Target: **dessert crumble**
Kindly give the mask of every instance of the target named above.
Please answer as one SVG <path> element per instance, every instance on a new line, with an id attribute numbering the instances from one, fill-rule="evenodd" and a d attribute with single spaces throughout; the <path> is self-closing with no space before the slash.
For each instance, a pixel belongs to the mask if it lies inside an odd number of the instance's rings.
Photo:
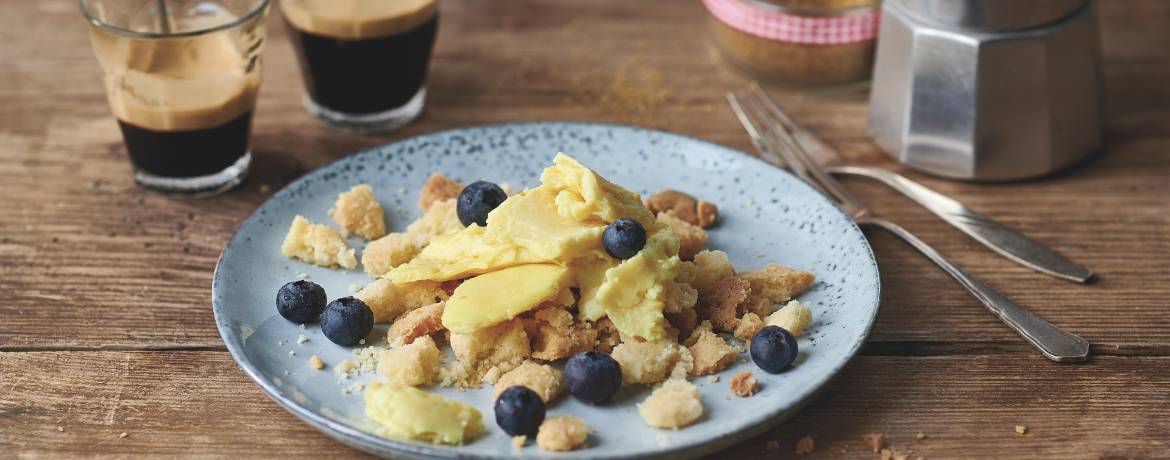
<path id="1" fill-rule="evenodd" d="M 381 237 L 385 234 L 384 211 L 378 203 L 371 187 L 366 184 L 361 184 L 354 187 L 349 191 L 340 194 L 335 204 L 335 209 L 331 217 L 344 230 L 368 240 L 373 240 Z"/>
<path id="2" fill-rule="evenodd" d="M 656 428 L 677 430 L 694 423 L 702 416 L 703 407 L 700 401 L 700 392 L 694 385 L 682 379 L 669 379 L 661 386 L 654 390 L 648 398 L 637 406 L 639 413 L 648 425 Z"/>
<path id="3" fill-rule="evenodd" d="M 297 215 L 293 222 L 281 248 L 283 254 L 289 257 L 294 257 L 306 262 L 327 267 L 335 267 L 356 268 L 357 260 L 354 256 L 355 250 L 348 247 L 343 237 L 337 230 L 322 224 L 312 224 L 302 216 Z"/>
<path id="4" fill-rule="evenodd" d="M 729 384 L 732 393 L 741 397 L 748 397 L 753 395 L 759 391 L 759 384 L 750 371 L 741 371 L 735 375 Z"/>
<path id="5" fill-rule="evenodd" d="M 568 451 L 587 447 L 584 443 L 588 436 L 589 431 L 584 420 L 568 415 L 561 415 L 547 419 L 540 425 L 536 438 L 536 443 L 541 449 L 549 451 Z"/>
<path id="6" fill-rule="evenodd" d="M 562 372 L 548 365 L 539 364 L 529 361 L 502 375 L 495 384 L 494 398 L 498 398 L 504 390 L 513 386 L 522 386 L 533 390 L 547 405 L 566 390 Z"/>

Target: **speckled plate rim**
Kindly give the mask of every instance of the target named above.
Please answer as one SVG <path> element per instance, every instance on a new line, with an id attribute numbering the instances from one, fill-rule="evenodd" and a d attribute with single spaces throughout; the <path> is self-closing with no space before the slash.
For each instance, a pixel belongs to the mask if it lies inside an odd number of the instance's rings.
<path id="1" fill-rule="evenodd" d="M 438 138 L 475 130 L 491 130 L 513 128 L 536 128 L 544 126 L 578 127 L 600 127 L 625 130 L 635 133 L 655 134 L 705 146 L 735 156 L 762 169 L 770 169 L 800 187 L 805 187 L 823 199 L 826 211 L 840 214 L 859 238 L 872 269 L 873 297 L 864 303 L 871 312 L 860 336 L 851 344 L 846 357 L 824 377 L 798 391 L 797 404 L 775 413 L 764 413 L 748 423 L 748 428 L 723 434 L 698 444 L 679 443 L 645 454 L 595 456 L 586 458 L 625 460 L 642 459 L 652 460 L 663 459 L 679 460 L 693 458 L 718 451 L 756 436 L 776 426 L 808 405 L 855 359 L 870 336 L 880 306 L 881 284 L 877 263 L 869 243 L 860 229 L 840 207 L 788 172 L 744 152 L 711 142 L 676 133 L 621 124 L 546 121 L 541 122 L 482 125 L 439 131 L 403 139 L 349 155 L 306 174 L 290 183 L 267 200 L 238 227 L 218 259 L 213 275 L 212 291 L 213 311 L 217 327 L 229 353 L 249 378 L 273 401 L 310 425 L 342 443 L 366 452 L 385 457 L 420 459 L 476 459 L 499 458 L 495 456 L 436 449 L 377 436 L 320 415 L 292 400 L 273 383 L 263 378 L 241 349 L 227 338 L 231 332 L 216 294 L 220 289 L 220 273 L 225 257 L 243 229 L 267 208 L 304 182 L 326 174 L 337 165 L 363 155 L 375 155 L 378 151 L 424 138 Z"/>

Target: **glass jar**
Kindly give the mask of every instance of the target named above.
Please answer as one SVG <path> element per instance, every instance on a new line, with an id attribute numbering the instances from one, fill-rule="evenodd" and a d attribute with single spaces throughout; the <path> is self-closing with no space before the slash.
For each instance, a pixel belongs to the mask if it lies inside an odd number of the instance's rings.
<path id="1" fill-rule="evenodd" d="M 725 58 L 733 65 L 762 83 L 793 89 L 814 90 L 852 90 L 867 88 L 872 72 L 880 12 L 880 0 L 702 0 L 710 15 L 708 20 L 713 40 Z"/>

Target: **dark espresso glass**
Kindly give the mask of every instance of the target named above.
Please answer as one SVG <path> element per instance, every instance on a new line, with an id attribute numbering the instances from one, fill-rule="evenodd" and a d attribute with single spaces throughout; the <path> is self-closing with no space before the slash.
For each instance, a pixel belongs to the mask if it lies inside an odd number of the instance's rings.
<path id="1" fill-rule="evenodd" d="M 382 132 L 400 128 L 419 118 L 425 105 L 425 80 L 438 26 L 438 16 L 433 3 L 418 11 L 407 11 L 398 16 L 391 14 L 382 17 L 341 19 L 327 15 L 330 4 L 319 2 L 287 0 L 282 3 L 291 39 L 297 52 L 306 90 L 303 102 L 308 110 L 328 126 L 354 132 Z"/>
<path id="2" fill-rule="evenodd" d="M 418 27 L 405 33 L 385 37 L 362 40 L 344 40 L 326 37 L 290 28 L 293 43 L 301 60 L 301 68 L 308 95 L 317 104 L 332 110 L 354 114 L 373 114 L 403 107 L 418 93 L 424 82 L 439 20 L 437 16 Z"/>
<path id="3" fill-rule="evenodd" d="M 174 178 L 184 178 L 204 176 L 220 172 L 235 164 L 247 155 L 252 114 L 250 111 L 220 126 L 204 129 L 177 131 L 158 131 L 138 126 L 122 120 L 118 120 L 130 156 L 136 167 L 156 176 Z"/>
<path id="4" fill-rule="evenodd" d="M 262 51 L 267 29 L 268 0 L 81 0 L 81 10 L 90 23 L 91 42 L 103 72 L 107 99 L 120 128 L 131 163 L 135 182 L 146 189 L 173 196 L 194 197 L 215 195 L 241 184 L 251 165 L 250 128 L 262 77 Z"/>

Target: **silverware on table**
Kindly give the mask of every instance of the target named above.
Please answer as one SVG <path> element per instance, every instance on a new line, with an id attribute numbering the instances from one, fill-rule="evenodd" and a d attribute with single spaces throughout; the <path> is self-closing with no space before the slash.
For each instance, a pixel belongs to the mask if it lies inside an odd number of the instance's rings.
<path id="1" fill-rule="evenodd" d="M 1042 273 L 1068 280 L 1085 283 L 1092 277 L 1093 272 L 1047 247 L 948 197 L 932 190 L 899 174 L 878 168 L 845 165 L 843 159 L 835 149 L 793 121 L 754 82 L 749 85 L 749 90 L 764 108 L 789 131 L 797 146 L 810 155 L 816 163 L 832 173 L 862 176 L 878 180 L 915 201 L 958 229 L 1008 259 Z"/>
<path id="2" fill-rule="evenodd" d="M 977 299 L 1050 359 L 1062 362 L 1082 361 L 1087 358 L 1089 350 L 1088 342 L 1041 319 L 953 264 L 931 247 L 895 223 L 875 216 L 867 205 L 857 199 L 811 159 L 809 154 L 803 151 L 783 125 L 769 116 L 759 101 L 742 92 L 739 97 L 743 98 L 755 118 L 749 117 L 734 94 L 728 93 L 727 97 L 732 108 L 764 159 L 779 167 L 787 167 L 796 175 L 820 190 L 836 202 L 859 225 L 883 228 L 909 244 L 957 280 Z"/>

